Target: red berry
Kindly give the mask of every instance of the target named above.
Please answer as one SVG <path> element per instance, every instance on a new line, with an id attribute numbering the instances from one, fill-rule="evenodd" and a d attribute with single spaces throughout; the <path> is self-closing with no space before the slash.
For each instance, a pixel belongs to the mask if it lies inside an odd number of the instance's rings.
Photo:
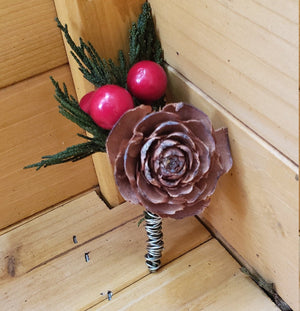
<path id="1" fill-rule="evenodd" d="M 81 99 L 79 104 L 81 109 L 88 114 L 89 114 L 90 106 L 90 101 L 94 93 L 94 91 L 92 91 L 84 95 Z"/>
<path id="2" fill-rule="evenodd" d="M 137 98 L 141 100 L 148 101 L 152 101 L 157 100 L 163 96 L 166 90 L 167 84 L 167 78 L 166 74 L 164 70 L 161 66 L 154 62 L 145 60 L 137 63 L 131 67 L 128 73 L 127 80 L 127 84 L 129 92 Z"/>
<path id="3" fill-rule="evenodd" d="M 134 105 L 132 97 L 129 92 L 125 89 L 119 86 L 115 85 L 105 85 L 96 90 L 90 101 L 90 115 L 96 124 L 105 129 L 110 130 L 119 119 L 127 110 L 132 109 Z"/>

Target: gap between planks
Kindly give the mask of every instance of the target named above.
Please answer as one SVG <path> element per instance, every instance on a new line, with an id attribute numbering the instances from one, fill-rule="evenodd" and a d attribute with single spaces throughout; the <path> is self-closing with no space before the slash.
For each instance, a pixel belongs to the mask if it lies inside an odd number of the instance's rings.
<path id="1" fill-rule="evenodd" d="M 144 310 L 155 310 L 159 303 L 162 310 L 176 310 L 198 310 L 199 305 L 207 310 L 219 310 L 223 303 L 225 310 L 251 310 L 278 310 L 274 304 L 267 298 L 253 282 L 239 271 L 239 265 L 194 217 L 179 220 L 165 219 L 163 224 L 165 247 L 162 259 L 163 266 L 157 274 L 149 274 L 144 261 L 146 233 L 136 226 L 142 211 L 141 207 L 126 203 L 109 210 L 95 192 L 91 192 L 16 228 L 0 236 L 2 263 L 8 264 L 0 267 L 0 300 L 7 310 L 88 310 L 120 310 L 119 305 L 125 310 L 141 310 L 140 306 L 148 306 Z M 109 302 L 104 295 L 110 289 L 114 295 Z M 77 233 L 78 246 L 74 246 L 72 236 Z M 89 261 L 85 263 L 84 256 L 89 252 Z M 136 297 L 141 291 L 146 289 L 146 294 Z M 154 297 L 157 304 L 150 304 Z"/>
<path id="2" fill-rule="evenodd" d="M 230 119 L 233 122 L 239 127 L 243 127 L 248 136 L 250 137 L 262 146 L 269 152 L 281 161 L 288 167 L 295 172 L 296 176 L 298 171 L 298 164 L 294 160 L 290 158 L 281 151 L 269 141 L 268 141 L 256 131 L 252 128 L 246 123 L 235 115 L 229 110 L 221 103 L 213 98 L 201 89 L 194 84 L 189 78 L 185 76 L 170 64 L 166 63 L 167 72 L 169 73 L 169 79 L 177 79 L 183 81 L 187 86 L 195 92 L 199 94 L 206 102 L 213 106 L 218 105 L 223 115 Z"/>
<path id="3" fill-rule="evenodd" d="M 215 239 L 211 239 L 169 263 L 165 266 L 157 273 L 153 275 L 149 274 L 129 286 L 114 294 L 111 301 L 107 300 L 102 301 L 98 304 L 86 309 L 90 311 L 112 311 L 116 310 L 121 311 L 125 310 L 130 311 L 143 310 L 148 311 L 165 310 L 198 311 L 196 310 L 215 311 L 225 310 L 246 311 L 258 310 L 263 311 L 280 310 L 262 292 L 255 284 L 240 271 L 237 263 Z"/>
<path id="4" fill-rule="evenodd" d="M 91 187 L 91 189 L 85 190 L 60 202 L 59 204 L 54 204 L 36 213 L 14 223 L 6 227 L 0 229 L 0 236 L 9 232 L 21 226 L 23 226 L 27 223 L 37 218 L 42 217 L 46 214 L 55 210 L 83 196 L 87 195 L 92 192 L 95 192 L 100 198 L 102 200 L 99 193 L 99 186 L 93 186 L 95 187 Z"/>
<path id="5" fill-rule="evenodd" d="M 158 274 L 164 269 L 162 268 L 166 268 L 175 261 L 186 255 L 194 250 L 195 250 L 205 244 L 214 239 L 215 238 L 211 237 L 209 238 L 198 245 L 192 248 L 172 259 L 168 262 L 163 263 L 161 266 L 160 271 L 159 271 L 154 274 Z M 117 291 L 113 292 L 113 295 L 119 294 L 123 295 L 123 292 L 131 289 L 133 287 L 131 286 L 135 286 L 140 283 L 138 282 L 143 282 L 145 278 L 146 279 L 151 275 L 155 275 L 152 273 L 148 273 L 144 275 L 141 278 L 136 280 L 130 284 L 126 286 L 119 291 Z M 84 310 L 98 310 L 98 308 L 101 304 L 102 307 L 102 303 L 105 303 L 106 299 L 105 299 L 100 302 L 101 303 L 95 303 L 97 304 L 91 306 Z M 112 299 L 109 299 L 107 296 L 108 300 L 110 300 Z"/>
<path id="6" fill-rule="evenodd" d="M 146 237 L 145 230 L 137 227 L 138 218 L 142 215 L 141 207 L 125 203 L 109 211 L 94 191 L 47 213 L 0 236 L 1 251 L 0 272 L 0 299 L 7 310 L 39 310 L 43 308 L 50 310 L 62 310 L 66 306 L 70 309 L 84 309 L 106 298 L 99 295 L 100 290 L 111 289 L 116 292 L 140 279 L 149 273 L 145 265 L 144 256 L 146 249 Z M 164 222 L 164 231 L 165 249 L 162 264 L 168 263 L 211 238 L 207 230 L 194 218 L 190 218 L 180 221 L 168 219 Z M 76 234 L 79 245 L 74 247 L 72 236 Z M 84 257 L 85 253 L 89 253 L 90 261 L 85 263 Z"/>
<path id="7" fill-rule="evenodd" d="M 173 100 L 189 102 L 205 112 L 210 117 L 215 128 L 224 127 L 228 128 L 233 160 L 234 164 L 230 172 L 221 178 L 209 208 L 204 211 L 200 218 L 209 221 L 229 244 L 267 281 L 274 284 L 278 293 L 292 308 L 296 309 L 298 301 L 298 280 L 297 250 L 296 246 L 298 231 L 298 193 L 299 189 L 298 174 L 298 167 L 229 113 L 218 103 L 210 98 L 193 84 L 172 68 L 168 67 L 169 80 L 171 87 Z"/>

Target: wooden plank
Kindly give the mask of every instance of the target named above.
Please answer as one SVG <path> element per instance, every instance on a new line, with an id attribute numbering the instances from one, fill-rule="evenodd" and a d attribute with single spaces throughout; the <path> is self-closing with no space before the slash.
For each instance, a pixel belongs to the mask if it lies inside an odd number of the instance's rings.
<path id="1" fill-rule="evenodd" d="M 103 153 L 97 153 L 92 155 L 95 170 L 100 188 L 101 193 L 107 202 L 111 207 L 115 207 L 122 202 L 124 202 L 124 200 L 116 186 L 114 176 L 113 170 L 107 153 L 101 152 Z"/>
<path id="2" fill-rule="evenodd" d="M 262 311 L 279 310 L 263 292 L 252 282 L 239 271 L 239 266 L 233 259 L 215 240 L 211 240 L 166 266 L 161 272 L 154 275 L 150 275 L 120 292 L 114 293 L 111 301 L 106 300 L 90 309 L 92 311 L 101 310 L 105 311 L 114 310 L 148 310 L 146 311 L 155 310 L 189 310 L 191 311 L 202 310 L 208 311 L 225 310 L 247 311 L 258 310 Z"/>
<path id="3" fill-rule="evenodd" d="M 128 32 L 132 22 L 136 20 L 141 11 L 141 6 L 144 0 L 109 1 L 103 0 L 82 1 L 76 0 L 54 0 L 58 16 L 63 24 L 68 24 L 71 36 L 76 40 L 81 37 L 86 41 L 91 41 L 101 57 L 116 59 L 118 51 L 121 49 L 128 52 Z M 96 168 L 101 193 L 105 198 L 112 207 L 117 205 L 124 200 L 119 193 L 115 183 L 114 178 L 111 172 L 110 164 L 105 155 L 97 154 L 93 155 L 95 170 Z M 84 79 L 78 69 L 78 65 L 70 55 L 68 46 L 66 46 L 67 53 L 78 98 L 80 98 L 93 89 L 92 85 Z"/>
<path id="4" fill-rule="evenodd" d="M 90 241 L 127 222 L 139 216 L 142 217 L 142 208 L 125 203 L 112 210 L 108 208 L 94 191 L 93 191 L 65 204 L 58 206 L 53 210 L 47 213 L 33 219 L 26 223 L 0 235 L 1 255 L 0 270 L 0 285 L 19 277 L 40 265 L 51 260 L 56 257 Z M 74 243 L 73 236 L 76 236 L 76 243 Z M 10 265 L 13 261 L 14 265 Z"/>
<path id="5" fill-rule="evenodd" d="M 54 98 L 54 89 L 48 77 L 52 74 L 56 80 L 66 82 L 70 92 L 74 94 L 74 90 L 69 69 L 67 65 L 0 90 L 0 113 L 2 117 L 0 123 L 0 155 L 1 159 L 0 166 L 1 173 L 0 180 L 0 229 L 38 212 L 45 208 L 58 203 L 77 194 L 93 187 L 97 184 L 97 179 L 93 168 L 93 164 L 90 158 L 78 162 L 61 165 L 41 170 L 37 172 L 33 169 L 29 170 L 22 169 L 26 165 L 40 161 L 41 156 L 57 153 L 69 146 L 83 141 L 75 134 L 83 131 L 72 123 L 61 116 L 58 112 L 58 104 Z"/>
<path id="6" fill-rule="evenodd" d="M 141 12 L 141 7 L 144 0 L 120 0 L 116 1 L 94 0 L 89 1 L 71 0 L 54 0 L 58 16 L 63 24 L 68 24 L 70 34 L 77 43 L 80 36 L 86 41 L 90 41 L 94 46 L 101 57 L 116 59 L 119 50 L 128 51 L 128 43 L 129 29 L 133 21 L 136 21 L 137 17 Z M 83 79 L 82 74 L 79 72 L 77 64 L 69 53 L 70 48 L 66 45 L 67 53 L 78 98 L 80 98 L 93 88 L 90 83 Z"/>
<path id="7" fill-rule="evenodd" d="M 39 74 L 66 63 L 67 59 L 62 40 L 59 30 L 55 26 L 54 18 L 56 14 L 54 4 L 52 0 L 32 0 L 28 1 L 16 0 L 3 0 L 0 4 L 0 36 L 1 40 L 0 49 L 0 88 Z"/>
<path id="8" fill-rule="evenodd" d="M 270 7 L 266 7 L 263 1 L 259 1 L 251 0 L 241 2 L 233 3 L 227 0 L 217 0 L 220 4 L 246 19 L 250 18 L 251 22 L 261 27 L 266 30 L 273 35 L 278 37 L 284 40 L 291 45 L 297 47 L 297 33 L 296 29 L 298 21 L 296 12 L 297 6 L 297 1 L 293 0 L 289 1 L 278 1 Z M 272 8 L 276 7 L 276 4 L 283 7 L 286 14 L 286 16 L 282 15 L 277 12 L 272 10 Z M 281 12 L 284 10 L 281 8 Z"/>
<path id="9" fill-rule="evenodd" d="M 253 0 L 254 2 L 258 2 L 259 4 L 264 6 L 270 10 L 283 17 L 296 23 L 298 22 L 299 15 L 297 14 L 299 13 L 295 8 L 297 5 L 298 0 L 275 1 L 277 2 L 275 2 L 271 0 Z"/>
<path id="10" fill-rule="evenodd" d="M 289 0 L 289 10 L 290 18 L 279 15 L 255 1 L 231 1 L 227 0 L 211 1 L 192 1 L 184 2 L 172 0 L 164 1 L 150 0 L 167 62 L 251 128 L 296 163 L 298 163 L 298 25 L 294 20 L 294 11 L 298 12 L 298 2 Z M 284 1 L 277 1 L 283 5 Z"/>
<path id="11" fill-rule="evenodd" d="M 169 82 L 174 101 L 185 101 L 193 104 L 208 114 L 216 129 L 223 126 L 228 127 L 234 165 L 230 173 L 221 178 L 211 204 L 201 217 L 219 232 L 222 237 L 238 252 L 245 261 L 267 280 L 274 283 L 280 296 L 293 308 L 297 305 L 298 264 L 297 259 L 298 213 L 298 167 L 284 157 L 277 151 L 266 143 L 219 105 L 180 75 L 169 66 Z"/>
<path id="12" fill-rule="evenodd" d="M 23 255 L 12 260 L 16 273 L 15 278 L 10 275 L 3 277 L 7 280 L 0 285 L 0 294 L 1 304 L 7 310 L 61 310 L 65 308 L 69 310 L 80 310 L 85 309 L 105 299 L 105 295 L 101 294 L 111 290 L 117 292 L 149 274 L 144 261 L 144 255 L 146 251 L 146 237 L 145 230 L 137 225 L 138 219 L 136 215 L 142 211 L 140 207 L 136 211 L 134 206 L 126 203 L 111 210 L 103 211 L 103 203 L 97 212 L 94 196 L 87 195 L 70 206 L 61 207 L 24 225 L 1 236 L 2 241 L 7 248 L 0 256 L 7 262 L 8 256 L 17 252 Z M 206 229 L 193 217 L 179 221 L 168 219 L 163 221 L 165 248 L 162 263 L 166 264 L 171 261 L 208 240 L 210 236 Z M 78 233 L 78 247 L 74 247 L 72 243 L 72 236 L 74 232 Z M 27 270 L 31 265 L 31 259 L 34 263 L 35 269 Z M 89 261 L 85 262 L 85 253 L 89 253 Z M 19 247 L 24 235 L 24 247 Z M 77 211 L 82 207 L 80 214 L 72 214 Z M 56 225 L 56 216 L 59 217 Z"/>

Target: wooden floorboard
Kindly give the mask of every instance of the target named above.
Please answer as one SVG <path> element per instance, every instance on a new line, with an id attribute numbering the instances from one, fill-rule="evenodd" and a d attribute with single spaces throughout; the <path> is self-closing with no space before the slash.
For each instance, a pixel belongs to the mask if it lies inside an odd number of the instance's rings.
<path id="1" fill-rule="evenodd" d="M 239 265 L 194 217 L 181 220 L 163 219 L 163 225 L 165 247 L 162 260 L 163 266 L 157 274 L 149 274 L 144 259 L 146 244 L 146 236 L 144 228 L 137 225 L 143 211 L 141 207 L 125 203 L 111 210 L 107 207 L 93 191 L 67 203 L 0 234 L 0 298 L 2 310 L 160 310 L 276 310 L 275 306 L 261 291 L 257 286 L 239 271 Z M 112 291 L 112 299 L 108 300 L 107 292 Z"/>
<path id="2" fill-rule="evenodd" d="M 58 207 L 52 211 L 39 217 L 0 236 L 1 254 L 5 260 L 1 260 L 0 267 L 0 284 L 20 276 L 40 265 L 50 260 L 74 249 L 126 222 L 143 214 L 140 207 L 131 205 L 129 210 L 128 203 L 119 206 L 115 209 L 109 210 L 106 206 L 94 191 L 64 205 Z M 73 243 L 73 236 L 76 236 L 77 244 Z"/>
<path id="3" fill-rule="evenodd" d="M 158 273 L 154 275 L 150 275 L 121 292 L 114 295 L 110 301 L 106 300 L 90 309 L 90 311 L 137 310 L 173 310 L 187 310 L 191 311 L 206 310 L 214 311 L 221 310 L 248 311 L 258 310 L 263 311 L 279 310 L 268 298 L 267 300 L 258 287 L 239 271 L 239 266 L 219 243 L 214 238 L 176 260 L 167 265 Z"/>

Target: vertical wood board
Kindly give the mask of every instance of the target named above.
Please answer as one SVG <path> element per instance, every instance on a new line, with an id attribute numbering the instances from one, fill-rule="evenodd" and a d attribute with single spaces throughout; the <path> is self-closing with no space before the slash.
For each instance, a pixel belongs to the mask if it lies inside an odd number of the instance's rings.
<path id="1" fill-rule="evenodd" d="M 118 292 L 149 274 L 145 262 L 144 255 L 146 251 L 146 236 L 144 228 L 137 226 L 138 218 L 136 213 L 141 213 L 141 209 L 126 203 L 111 210 L 103 211 L 104 205 L 100 204 L 98 212 L 95 203 L 95 198 L 88 195 L 74 202 L 69 203 L 65 207 L 57 209 L 30 222 L 26 223 L 23 228 L 19 227 L 4 234 L 0 238 L 4 243 L 5 251 L 0 255 L 4 257 L 1 261 L 8 262 L 16 271 L 15 275 L 5 275 L 6 281 L 0 284 L 0 297 L 2 306 L 7 310 L 84 310 L 107 298 L 104 294 L 109 290 Z M 165 247 L 163 261 L 164 265 L 210 239 L 209 233 L 195 218 L 191 217 L 180 221 L 168 219 L 164 222 L 164 235 Z M 73 247 L 72 239 L 73 229 L 78 232 L 78 247 Z M 75 211 L 81 208 L 80 215 L 72 215 L 69 208 Z M 22 233 L 25 233 L 24 242 L 24 248 L 21 247 Z M 34 262 L 34 269 L 26 270 L 31 266 L 30 257 Z M 39 238 L 39 228 L 44 228 Z M 10 260 L 15 251 L 16 258 Z M 89 260 L 84 259 L 88 252 Z M 54 222 L 58 215 L 58 224 Z M 83 222 L 78 221 L 82 216 Z M 47 232 L 50 236 L 46 240 Z"/>
<path id="2" fill-rule="evenodd" d="M 185 2 L 173 0 L 161 1 L 151 0 L 155 21 L 165 54 L 165 58 L 168 63 L 238 118 L 293 161 L 298 164 L 298 29 L 298 24 L 293 17 L 298 10 L 298 1 L 288 1 L 288 8 L 282 12 L 291 16 L 286 17 L 256 1 L 231 1 L 227 0 L 211 1 L 189 1 Z M 276 1 L 283 7 L 284 0 Z"/>
<path id="3" fill-rule="evenodd" d="M 111 58 L 115 60 L 120 49 L 128 52 L 128 40 L 130 25 L 135 21 L 141 12 L 142 0 L 121 0 L 115 1 L 93 0 L 92 1 L 56 0 L 55 3 L 58 16 L 63 24 L 68 24 L 70 33 L 74 41 L 78 42 L 78 38 L 82 37 L 85 41 L 89 41 L 93 44 L 100 56 L 107 59 Z M 115 206 L 124 200 L 119 193 L 115 183 L 110 164 L 105 155 L 101 154 L 93 154 L 95 168 L 97 173 L 100 190 L 102 194 L 110 205 Z M 84 79 L 78 69 L 78 65 L 70 55 L 68 46 L 66 45 L 67 53 L 77 95 L 79 99 L 94 88 L 89 82 Z"/>
<path id="4" fill-rule="evenodd" d="M 10 225 L 29 216 L 79 193 L 91 188 L 97 184 L 97 179 L 93 168 L 93 164 L 90 158 L 74 163 L 68 163 L 41 169 L 37 172 L 33 169 L 23 170 L 24 166 L 40 161 L 42 156 L 54 154 L 82 141 L 76 134 L 83 131 L 60 115 L 57 108 L 58 104 L 54 98 L 54 88 L 49 78 L 50 74 L 60 82 L 66 82 L 71 94 L 73 87 L 70 71 L 67 65 L 0 90 L 0 102 L 6 105 L 0 105 L 1 114 L 0 129 L 0 155 L 1 159 L 0 166 L 1 173 L 0 180 L 0 228 Z"/>
<path id="5" fill-rule="evenodd" d="M 167 311 L 183 310 L 196 311 L 200 310 L 211 311 L 221 310 L 250 311 L 256 310 L 263 311 L 279 310 L 271 301 L 256 285 L 239 271 L 239 266 L 233 259 L 215 240 L 211 240 L 171 263 L 160 272 L 154 275 L 150 275 L 120 292 L 115 294 L 111 301 L 106 300 L 90 309 L 90 311 L 116 311 L 130 311 L 141 310 L 154 311 L 158 310 Z"/>
<path id="6" fill-rule="evenodd" d="M 0 242 L 1 246 L 0 255 L 2 259 L 0 263 L 0 284 L 4 284 L 13 280 L 35 269 L 41 265 L 54 259 L 54 258 L 79 247 L 121 225 L 137 217 L 142 217 L 142 210 L 140 206 L 135 206 L 125 203 L 111 211 L 101 200 L 94 190 L 78 198 L 59 206 L 47 213 L 43 214 L 0 235 Z"/>
<path id="7" fill-rule="evenodd" d="M 0 65 L 0 88 L 17 82 L 67 63 L 67 59 L 62 40 L 59 31 L 55 26 L 54 18 L 56 14 L 54 4 L 52 0 L 29 0 L 25 1 L 19 0 L 2 0 L 0 4 Z"/>
<path id="8" fill-rule="evenodd" d="M 230 172 L 220 179 L 210 207 L 205 210 L 201 217 L 210 223 L 241 256 L 251 266 L 268 281 L 274 283 L 279 294 L 289 304 L 293 307 L 297 305 L 298 285 L 298 264 L 297 259 L 298 253 L 297 249 L 298 233 L 298 168 L 231 115 L 219 105 L 180 75 L 173 69 L 169 67 L 169 82 L 174 101 L 186 101 L 203 110 L 211 119 L 215 129 L 222 127 L 228 127 L 233 160 L 233 167 Z"/>

